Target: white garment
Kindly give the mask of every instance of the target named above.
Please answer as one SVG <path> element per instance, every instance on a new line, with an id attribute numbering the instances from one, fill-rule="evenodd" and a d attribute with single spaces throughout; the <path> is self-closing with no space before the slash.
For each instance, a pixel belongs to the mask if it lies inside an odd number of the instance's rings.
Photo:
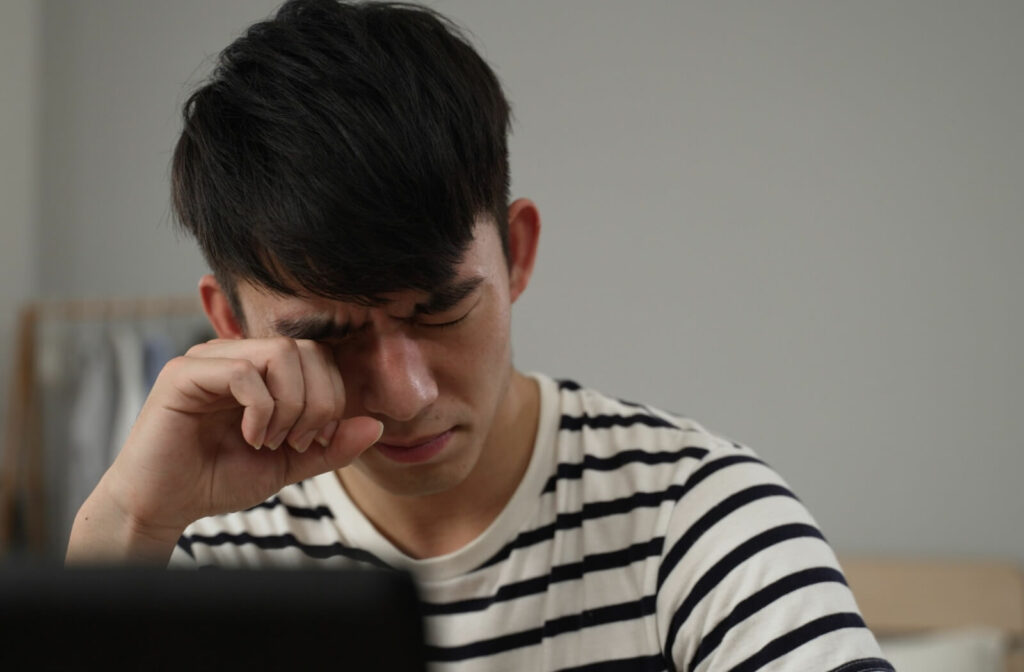
<path id="1" fill-rule="evenodd" d="M 145 401 L 147 394 L 144 366 L 144 353 L 142 341 L 137 331 L 126 324 L 115 324 L 110 326 L 110 336 L 116 359 L 117 377 L 117 403 L 110 441 L 105 454 L 108 466 L 113 462 L 124 444 Z"/>
<path id="2" fill-rule="evenodd" d="M 891 669 L 862 620 L 833 553 L 808 512 L 780 478 L 748 448 L 708 432 L 696 422 L 536 374 L 542 395 L 536 442 L 525 476 L 505 509 L 477 539 L 448 556 L 412 559 L 388 541 L 350 500 L 333 472 L 288 487 L 267 502 L 247 511 L 199 520 L 187 529 L 172 557 L 172 566 L 383 566 L 409 570 L 417 579 L 426 621 L 427 655 L 432 670 L 470 672 L 498 670 L 779 670 L 864 672 Z"/>
<path id="3" fill-rule="evenodd" d="M 63 538 L 70 529 L 77 511 L 96 485 L 109 465 L 108 456 L 115 404 L 116 387 L 115 374 L 115 359 L 103 329 L 98 327 L 94 329 L 80 329 L 74 342 L 81 363 L 68 417 L 67 460 L 61 465 L 66 484 L 66 498 L 61 520 Z"/>

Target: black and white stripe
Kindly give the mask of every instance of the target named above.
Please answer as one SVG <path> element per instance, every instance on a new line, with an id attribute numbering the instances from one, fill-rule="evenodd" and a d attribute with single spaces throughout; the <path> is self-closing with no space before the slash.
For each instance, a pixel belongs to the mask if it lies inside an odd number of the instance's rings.
<path id="1" fill-rule="evenodd" d="M 515 523 L 445 558 L 417 561 L 403 556 L 368 525 L 357 510 L 340 510 L 336 480 L 311 479 L 247 511 L 199 521 L 188 529 L 172 560 L 184 566 L 327 565 L 409 569 L 418 577 L 427 634 L 427 654 L 432 670 L 471 672 L 496 669 L 548 670 L 566 672 L 761 670 L 770 665 L 811 670 L 803 660 L 846 672 L 892 671 L 863 622 L 828 543 L 795 495 L 747 446 L 713 435 L 695 422 L 644 405 L 612 399 L 574 383 L 537 376 L 542 392 L 542 423 L 530 472 L 510 505 Z"/>

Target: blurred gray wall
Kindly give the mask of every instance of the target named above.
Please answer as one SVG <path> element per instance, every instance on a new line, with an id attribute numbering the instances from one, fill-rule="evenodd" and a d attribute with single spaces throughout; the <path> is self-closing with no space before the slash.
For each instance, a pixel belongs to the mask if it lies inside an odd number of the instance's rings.
<path id="1" fill-rule="evenodd" d="M 513 195 L 536 199 L 545 224 L 536 274 L 515 312 L 516 363 L 690 415 L 721 433 L 751 445 L 789 480 L 841 551 L 1024 556 L 1024 494 L 1024 315 L 1022 311 L 1024 232 L 1024 2 L 919 0 L 850 2 L 667 2 L 438 0 L 432 4 L 466 26 L 507 87 L 516 116 L 512 145 Z M 41 296 L 188 294 L 205 266 L 189 241 L 176 238 L 169 220 L 168 165 L 186 89 L 208 72 L 211 58 L 245 27 L 277 6 L 270 1 L 43 0 L 42 9 L 40 200 L 27 243 L 20 175 L 3 186 L 15 196 L 14 228 L 4 228 L 2 264 L 17 269 L 32 248 L 32 287 Z M 6 89 L 1 120 L 32 130 L 35 117 L 8 103 Z M 0 12 L 20 16 L 29 3 L 12 3 Z M 4 176 L 22 163 L 3 158 Z M 27 78 L 14 87 L 25 94 L 35 85 Z"/>
<path id="2" fill-rule="evenodd" d="M 39 67 L 41 62 L 40 5 L 32 0 L 6 0 L 0 6 L 0 431 L 7 417 L 8 387 L 12 374 L 17 308 L 31 294 L 34 250 L 33 237 L 39 234 L 37 210 L 38 163 Z"/>

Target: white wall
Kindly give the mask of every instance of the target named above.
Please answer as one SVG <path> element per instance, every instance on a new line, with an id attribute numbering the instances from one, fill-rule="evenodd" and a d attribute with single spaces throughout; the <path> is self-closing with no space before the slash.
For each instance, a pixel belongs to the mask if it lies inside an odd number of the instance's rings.
<path id="1" fill-rule="evenodd" d="M 0 6 L 0 437 L 2 437 L 8 410 L 8 386 L 12 371 L 17 309 L 31 293 L 33 234 L 37 211 L 38 93 L 40 53 L 39 24 L 39 5 L 31 0 L 5 0 Z"/>
<path id="2" fill-rule="evenodd" d="M 439 0 L 432 4 L 468 26 L 505 83 L 517 115 L 512 145 L 514 193 L 535 198 L 546 220 L 538 271 L 516 312 L 514 330 L 519 364 L 677 410 L 752 446 L 788 478 L 840 550 L 1024 556 L 1022 476 L 1024 472 L 1024 322 L 1019 295 L 1024 286 L 1024 133 L 1019 116 L 1024 104 L 1024 4 L 1017 2 L 631 2 L 531 0 L 509 3 Z M 204 266 L 188 241 L 177 242 L 168 223 L 168 165 L 186 84 L 206 72 L 207 59 L 276 3 L 132 0 L 79 3 L 45 0 L 43 199 L 35 282 L 52 295 L 189 293 Z"/>
<path id="3" fill-rule="evenodd" d="M 168 180 L 171 154 L 188 85 L 206 74 L 214 56 L 252 21 L 267 14 L 274 6 L 273 2 L 184 0 L 172 2 L 152 0 L 105 0 L 99 3 L 44 0 L 43 24 L 45 47 L 43 82 L 45 133 L 42 156 L 44 190 L 36 280 L 42 293 L 51 296 L 126 296 L 193 292 L 204 265 L 194 245 L 176 235 L 171 225 Z"/>

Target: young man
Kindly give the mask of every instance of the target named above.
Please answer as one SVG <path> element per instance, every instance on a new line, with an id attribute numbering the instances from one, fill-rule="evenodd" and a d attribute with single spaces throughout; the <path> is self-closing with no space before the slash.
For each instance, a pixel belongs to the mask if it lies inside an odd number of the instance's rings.
<path id="1" fill-rule="evenodd" d="M 299 0 L 250 30 L 226 49 L 211 80 L 190 97 L 173 164 L 173 203 L 183 225 L 199 242 L 214 273 L 200 281 L 201 301 L 220 339 L 195 347 L 163 369 L 120 455 L 78 514 L 69 545 L 68 561 L 148 561 L 190 566 L 381 566 L 410 570 L 420 582 L 431 662 L 439 670 L 891 670 L 859 615 L 832 552 L 802 504 L 750 449 L 715 436 L 695 422 L 540 375 L 525 376 L 512 368 L 509 308 L 528 285 L 539 238 L 540 214 L 528 199 L 509 201 L 506 140 L 509 108 L 494 74 L 450 24 L 426 9 Z"/>

